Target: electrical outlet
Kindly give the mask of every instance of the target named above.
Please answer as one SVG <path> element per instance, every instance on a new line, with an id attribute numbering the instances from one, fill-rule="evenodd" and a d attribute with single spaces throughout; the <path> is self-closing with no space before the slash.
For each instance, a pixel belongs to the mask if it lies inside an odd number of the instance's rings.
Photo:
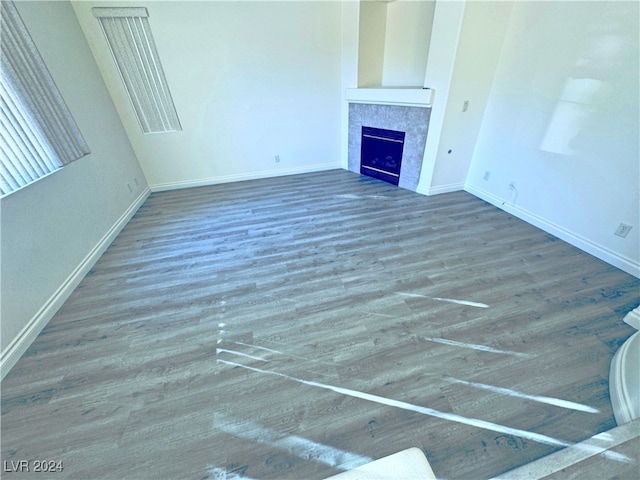
<path id="1" fill-rule="evenodd" d="M 278 163 L 280 162 L 280 157 L 281 156 L 277 155 L 275 157 L 275 162 Z"/>
<path id="2" fill-rule="evenodd" d="M 627 224 L 621 223 L 620 223 L 614 234 L 621 237 L 626 237 L 632 228 L 632 226 Z"/>
<path id="3" fill-rule="evenodd" d="M 489 171 L 485 171 L 483 178 L 483 180 L 488 181 L 490 177 L 491 172 Z"/>

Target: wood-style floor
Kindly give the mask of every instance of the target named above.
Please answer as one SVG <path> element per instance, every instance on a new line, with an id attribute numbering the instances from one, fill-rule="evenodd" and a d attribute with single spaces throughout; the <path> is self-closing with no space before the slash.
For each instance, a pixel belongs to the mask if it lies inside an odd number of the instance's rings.
<path id="1" fill-rule="evenodd" d="M 498 475 L 615 426 L 608 394 L 608 370 L 611 357 L 633 330 L 621 318 L 640 302 L 639 280 L 464 192 L 427 197 L 342 170 L 325 172 L 152 194 L 2 383 L 2 444 L 3 478 L 30 478 L 26 473 L 6 472 L 19 461 L 28 460 L 34 478 L 318 479 L 413 446 L 423 450 L 439 479 L 482 479 Z M 34 461 L 62 461 L 64 471 L 44 476 L 33 472 Z M 602 463 L 623 461 L 602 457 Z"/>

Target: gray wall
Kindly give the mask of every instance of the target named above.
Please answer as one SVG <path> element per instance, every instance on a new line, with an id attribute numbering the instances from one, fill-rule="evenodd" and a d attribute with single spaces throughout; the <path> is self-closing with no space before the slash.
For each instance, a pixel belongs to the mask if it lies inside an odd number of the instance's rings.
<path id="1" fill-rule="evenodd" d="M 134 154 L 69 1 L 59 2 L 16 2 L 19 11 L 91 150 L 91 154 L 39 181 L 0 200 L 1 216 L 1 345 L 3 358 L 11 342 L 24 336 L 24 330 L 47 305 L 76 269 L 136 200 L 147 188 L 147 183 Z M 128 182 L 134 191 L 129 191 Z"/>

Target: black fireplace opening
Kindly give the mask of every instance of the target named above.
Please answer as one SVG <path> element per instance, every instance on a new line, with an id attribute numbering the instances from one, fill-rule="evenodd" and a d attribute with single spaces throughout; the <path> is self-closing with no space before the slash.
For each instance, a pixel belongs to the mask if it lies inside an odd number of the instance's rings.
<path id="1" fill-rule="evenodd" d="M 361 156 L 360 173 L 375 178 L 388 182 L 395 185 L 399 183 L 405 132 L 368 127 L 362 126 Z"/>

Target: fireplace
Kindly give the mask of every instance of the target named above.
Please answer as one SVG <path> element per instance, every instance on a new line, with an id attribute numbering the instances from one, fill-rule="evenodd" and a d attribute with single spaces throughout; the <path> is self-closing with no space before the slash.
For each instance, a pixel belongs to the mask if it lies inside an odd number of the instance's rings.
<path id="1" fill-rule="evenodd" d="M 431 110 L 430 106 L 426 104 L 415 105 L 399 105 L 376 103 L 360 103 L 365 100 L 358 99 L 349 101 L 348 154 L 348 169 L 353 172 L 369 175 L 376 170 L 362 169 L 363 143 L 365 139 L 363 129 L 372 127 L 376 129 L 404 133 L 404 140 L 402 144 L 402 152 L 395 157 L 398 161 L 397 171 L 391 173 L 399 174 L 399 178 L 394 176 L 392 183 L 399 187 L 413 191 L 417 191 L 422 165 Z M 365 91 L 368 89 L 356 89 Z M 388 177 L 382 179 L 388 181 Z M 377 168 L 375 165 L 368 165 Z"/>
<path id="2" fill-rule="evenodd" d="M 375 178 L 382 180 L 395 185 L 399 183 L 403 149 L 405 136 L 405 132 L 375 128 L 362 126 L 361 154 L 360 173 Z"/>

